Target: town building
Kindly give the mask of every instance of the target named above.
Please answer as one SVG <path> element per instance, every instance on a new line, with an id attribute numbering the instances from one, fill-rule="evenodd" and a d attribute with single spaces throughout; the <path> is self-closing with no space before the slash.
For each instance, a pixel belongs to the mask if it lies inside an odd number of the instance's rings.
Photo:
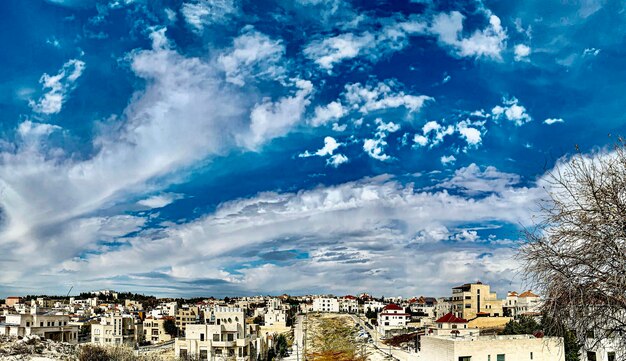
<path id="1" fill-rule="evenodd" d="M 377 318 L 378 324 L 378 331 L 384 338 L 390 334 L 406 329 L 407 324 L 410 320 L 410 314 L 406 313 L 403 307 L 401 307 L 395 304 L 389 304 L 382 309 Z"/>
<path id="2" fill-rule="evenodd" d="M 21 303 L 21 298 L 19 297 L 10 296 L 5 299 L 5 305 L 12 308 L 13 307 L 17 304 Z"/>
<path id="3" fill-rule="evenodd" d="M 245 312 L 241 308 L 217 307 L 212 312 L 211 322 L 206 324 L 188 324 L 185 338 L 176 338 L 175 345 L 175 354 L 176 358 L 197 357 L 201 360 L 222 360 L 253 361 L 265 353 L 265 344 L 259 334 L 257 325 L 245 323 Z"/>
<path id="4" fill-rule="evenodd" d="M 468 336 L 464 337 L 454 336 L 426 336 L 420 338 L 420 360 L 437 361 L 528 361 L 565 361 L 565 354 L 562 338 L 552 337 L 540 338 L 530 335 L 510 335 L 500 336 Z"/>
<path id="5" fill-rule="evenodd" d="M 70 318 L 68 314 L 62 314 L 57 311 L 44 310 L 37 307 L 32 307 L 30 313 L 14 314 L 6 314 L 4 323 L 0 325 L 0 335 L 22 336 L 36 335 L 42 338 L 63 342 L 78 343 L 78 335 L 79 327 L 69 324 Z"/>
<path id="6" fill-rule="evenodd" d="M 340 309 L 339 308 L 339 302 L 336 298 L 324 297 L 318 297 L 313 300 L 313 312 L 323 312 L 338 313 Z"/>
<path id="7" fill-rule="evenodd" d="M 192 324 L 199 323 L 200 319 L 200 311 L 199 307 L 195 306 L 189 306 L 178 309 L 176 313 L 176 326 L 180 331 L 183 336 L 185 333 L 186 327 L 188 324 Z"/>
<path id="8" fill-rule="evenodd" d="M 462 318 L 456 316 L 452 313 L 448 313 L 435 321 L 435 327 L 431 327 L 428 331 L 427 335 L 442 336 L 446 336 L 451 335 L 455 336 L 476 335 L 480 334 L 478 328 L 468 328 L 468 321 Z"/>
<path id="9" fill-rule="evenodd" d="M 503 316 L 503 304 L 502 300 L 498 300 L 496 293 L 490 291 L 490 286 L 477 281 L 476 283 L 470 283 L 460 286 L 452 288 L 452 299 L 451 297 L 452 311 L 457 316 L 469 320 L 479 316 Z"/>
<path id="10" fill-rule="evenodd" d="M 113 315 L 102 317 L 99 323 L 91 325 L 91 343 L 103 345 L 119 345 L 123 344 L 130 345 L 134 345 L 143 340 L 143 323 L 135 321 L 135 318 L 130 315 L 118 315 Z"/>
<path id="11" fill-rule="evenodd" d="M 359 307 L 358 301 L 356 297 L 351 295 L 347 295 L 345 296 L 340 298 L 339 301 L 339 308 L 340 312 L 345 313 L 358 313 Z"/>
<path id="12" fill-rule="evenodd" d="M 144 340 L 153 344 L 157 344 L 170 341 L 174 338 L 166 332 L 164 325 L 167 319 L 175 322 L 175 318 L 168 316 L 161 318 L 146 318 L 143 322 L 143 328 Z"/>

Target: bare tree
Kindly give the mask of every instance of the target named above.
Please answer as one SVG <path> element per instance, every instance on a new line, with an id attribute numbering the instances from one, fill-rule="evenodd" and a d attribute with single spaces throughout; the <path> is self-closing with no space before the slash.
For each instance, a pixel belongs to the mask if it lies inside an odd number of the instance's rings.
<path id="1" fill-rule="evenodd" d="M 592 349 L 599 343 L 611 343 L 618 347 L 626 348 L 626 144 L 620 139 L 611 152 L 599 152 L 589 155 L 578 154 L 568 160 L 559 163 L 546 181 L 545 187 L 550 198 L 542 204 L 542 217 L 536 227 L 525 232 L 527 242 L 520 250 L 530 281 L 545 297 L 543 309 L 551 331 L 571 330 L 585 348 Z"/>

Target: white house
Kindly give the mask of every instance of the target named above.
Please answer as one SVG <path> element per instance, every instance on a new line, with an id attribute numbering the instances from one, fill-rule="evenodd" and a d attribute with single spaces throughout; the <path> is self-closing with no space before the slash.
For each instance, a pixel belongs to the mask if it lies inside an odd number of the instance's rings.
<path id="1" fill-rule="evenodd" d="M 382 336 L 386 336 L 393 331 L 401 330 L 405 329 L 410 319 L 410 314 L 406 313 L 403 308 L 395 304 L 389 304 L 382 309 L 377 318 L 378 324 L 378 331 Z"/>
<path id="2" fill-rule="evenodd" d="M 338 313 L 340 309 L 339 306 L 339 301 L 335 298 L 324 297 L 320 297 L 313 300 L 313 312 L 325 312 Z"/>
<path id="3" fill-rule="evenodd" d="M 33 335 L 52 340 L 73 343 L 77 343 L 79 327 L 74 325 L 69 325 L 70 317 L 66 314 L 60 314 L 56 311 L 43 311 L 33 306 L 30 313 L 20 314 L 10 314 L 6 315 L 5 322 L 0 325 L 0 335 L 24 336 Z"/>
<path id="4" fill-rule="evenodd" d="M 456 316 L 451 312 L 441 317 L 435 321 L 435 327 L 431 327 L 427 332 L 427 335 L 442 336 L 446 336 L 450 335 L 454 336 L 477 335 L 479 334 L 479 329 L 475 328 L 468 328 L 468 321 L 462 318 Z"/>

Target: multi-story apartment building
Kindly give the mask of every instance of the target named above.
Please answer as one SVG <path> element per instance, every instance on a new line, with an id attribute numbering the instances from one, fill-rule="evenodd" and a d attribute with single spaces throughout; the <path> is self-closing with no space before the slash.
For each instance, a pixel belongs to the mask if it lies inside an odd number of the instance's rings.
<path id="1" fill-rule="evenodd" d="M 452 288 L 452 296 L 451 300 L 452 310 L 456 316 L 469 320 L 479 316 L 503 316 L 503 304 L 502 300 L 498 300 L 495 292 L 490 292 L 490 286 L 477 282 L 475 283 L 470 283 L 460 286 Z"/>
<path id="2" fill-rule="evenodd" d="M 203 324 L 188 324 L 185 338 L 177 338 L 175 344 L 175 354 L 177 358 L 190 356 L 197 357 L 201 360 L 214 360 L 219 361 L 224 360 L 253 361 L 265 353 L 265 344 L 259 334 L 258 326 L 253 324 L 246 324 L 244 311 L 240 308 L 216 307 L 212 312 L 212 316 L 209 323 Z"/>
<path id="3" fill-rule="evenodd" d="M 78 326 L 69 325 L 70 317 L 66 314 L 62 314 L 57 311 L 43 310 L 36 307 L 32 307 L 30 313 L 16 314 L 10 314 L 6 315 L 4 324 L 0 325 L 0 335 L 24 336 L 31 335 L 36 335 L 43 338 L 58 341 L 73 343 L 78 343 Z"/>
<path id="4" fill-rule="evenodd" d="M 394 331 L 402 330 L 405 329 L 410 319 L 410 314 L 406 313 L 403 307 L 401 307 L 395 304 L 390 304 L 385 306 L 379 314 L 377 319 L 378 323 L 378 331 L 382 336 L 386 336 Z"/>
<path id="5" fill-rule="evenodd" d="M 183 336 L 185 333 L 186 327 L 188 324 L 192 324 L 199 323 L 200 319 L 200 311 L 199 307 L 195 306 L 187 306 L 189 307 L 184 307 L 177 310 L 176 317 L 176 326 L 180 331 Z"/>
<path id="6" fill-rule="evenodd" d="M 347 313 L 358 313 L 359 307 L 358 301 L 356 297 L 355 296 L 347 295 L 348 296 L 341 297 L 339 300 L 339 304 L 340 312 Z"/>
<path id="7" fill-rule="evenodd" d="M 133 316 L 116 314 L 107 316 L 101 318 L 100 323 L 91 325 L 91 343 L 103 345 L 121 345 L 119 344 L 133 345 L 143 340 L 143 325 L 141 322 L 137 322 Z"/>
<path id="8" fill-rule="evenodd" d="M 149 342 L 155 344 L 171 341 L 173 337 L 165 331 L 164 323 L 168 320 L 175 322 L 175 318 L 168 316 L 161 318 L 146 318 L 143 322 L 143 330 L 144 340 Z"/>
<path id="9" fill-rule="evenodd" d="M 336 298 L 324 297 L 320 297 L 313 300 L 313 312 L 324 312 L 339 313 L 339 302 Z"/>

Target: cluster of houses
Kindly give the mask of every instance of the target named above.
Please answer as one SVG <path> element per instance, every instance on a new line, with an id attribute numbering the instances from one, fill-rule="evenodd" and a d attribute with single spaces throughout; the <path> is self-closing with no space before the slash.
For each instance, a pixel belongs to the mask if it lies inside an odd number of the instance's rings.
<path id="1" fill-rule="evenodd" d="M 231 360 L 243 361 L 263 359 L 274 345 L 277 335 L 292 333 L 295 314 L 320 313 L 342 313 L 353 314 L 368 325 L 370 334 L 379 340 L 383 340 L 409 334 L 417 335 L 414 348 L 408 351 L 419 355 L 419 360 L 456 361 L 479 360 L 564 360 L 562 339 L 529 335 L 502 336 L 497 333 L 511 320 L 526 316 L 540 318 L 541 297 L 529 291 L 508 293 L 505 299 L 499 299 L 488 285 L 476 282 L 452 288 L 450 297 L 418 297 L 407 299 L 401 297 L 378 299 L 366 294 L 355 296 L 260 296 L 219 300 L 208 299 L 186 304 L 175 300 L 156 300 L 148 305 L 134 299 L 118 299 L 118 294 L 108 290 L 92 292 L 89 297 L 54 300 L 46 298 L 23 300 L 18 297 L 8 297 L 0 308 L 0 335 L 26 336 L 33 335 L 62 342 L 77 343 L 89 342 L 100 345 L 127 345 L 135 348 L 145 345 L 169 345 L 174 348 L 176 357 L 192 356 L 204 360 Z M 613 361 L 621 352 L 606 344 L 599 344 L 597 350 L 581 354 L 581 361 Z"/>

